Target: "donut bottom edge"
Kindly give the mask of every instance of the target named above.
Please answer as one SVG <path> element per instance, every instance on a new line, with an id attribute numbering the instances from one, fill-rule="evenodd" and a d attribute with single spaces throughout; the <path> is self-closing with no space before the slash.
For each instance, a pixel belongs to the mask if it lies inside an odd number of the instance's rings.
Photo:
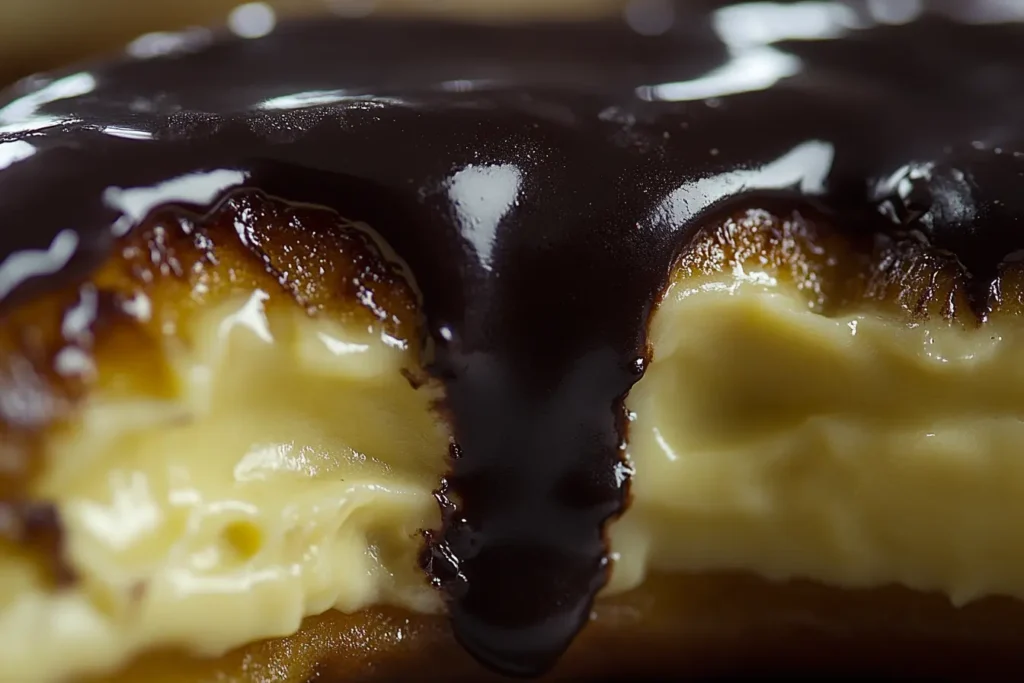
<path id="1" fill-rule="evenodd" d="M 545 681 L 748 680 L 816 678 L 922 680 L 1003 680 L 1014 671 L 1024 671 L 1024 603 L 1007 598 L 987 598 L 957 608 L 944 596 L 895 586 L 869 589 L 844 589 L 803 581 L 775 582 L 748 574 L 712 573 L 652 575 L 639 589 L 598 601 L 592 620 Z M 252 644 L 211 660 L 170 652 L 149 653 L 116 674 L 81 683 L 122 683 L 144 680 L 154 683 L 248 683 L 365 682 L 416 680 L 471 681 L 504 680 L 483 670 L 455 642 L 444 618 L 382 607 L 351 614 L 330 611 L 307 619 L 296 635 Z"/>

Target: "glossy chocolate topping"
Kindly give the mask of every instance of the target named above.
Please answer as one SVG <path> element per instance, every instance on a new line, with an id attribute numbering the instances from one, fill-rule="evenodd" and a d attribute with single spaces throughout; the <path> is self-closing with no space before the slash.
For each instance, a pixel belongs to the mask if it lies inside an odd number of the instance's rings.
<path id="1" fill-rule="evenodd" d="M 984 320 L 1000 265 L 1024 246 L 1024 15 L 1015 3 L 951 0 L 926 7 L 914 2 L 683 3 L 656 24 L 640 22 L 646 36 L 622 22 L 490 28 L 362 20 L 283 24 L 261 39 L 184 37 L 158 55 L 143 41 L 127 59 L 23 82 L 8 93 L 0 110 L 0 306 L 9 306 L 97 267 L 114 241 L 155 207 L 168 202 L 206 206 L 234 187 L 254 187 L 290 201 L 320 204 L 371 226 L 408 262 L 423 293 L 431 374 L 443 381 L 455 437 L 451 474 L 437 494 L 446 510 L 446 527 L 429 534 L 426 568 L 448 594 L 454 634 L 482 662 L 510 674 L 532 675 L 549 668 L 583 625 L 610 568 L 602 526 L 626 506 L 629 475 L 623 398 L 645 369 L 647 321 L 679 252 L 711 213 L 746 206 L 804 207 L 866 237 L 885 231 L 908 232 L 957 256 L 969 281 L 973 307 Z"/>

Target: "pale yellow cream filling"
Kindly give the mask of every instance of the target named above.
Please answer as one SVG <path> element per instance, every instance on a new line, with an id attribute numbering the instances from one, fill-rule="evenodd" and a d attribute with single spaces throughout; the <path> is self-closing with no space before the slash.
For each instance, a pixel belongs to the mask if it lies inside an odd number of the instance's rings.
<path id="1" fill-rule="evenodd" d="M 439 511 L 431 493 L 444 469 L 449 436 L 430 410 L 430 388 L 413 389 L 400 371 L 408 356 L 396 342 L 382 343 L 379 332 L 309 318 L 293 306 L 267 314 L 262 291 L 210 313 L 197 324 L 193 349 L 167 348 L 180 384 L 180 399 L 167 403 L 91 398 L 78 428 L 53 443 L 41 492 L 58 502 L 67 531 L 69 558 L 80 578 L 75 588 L 55 593 L 42 589 L 30 566 L 0 555 L 0 680 L 28 683 L 112 670 L 137 654 L 153 647 L 178 647 L 202 655 L 214 655 L 255 640 L 294 633 L 303 617 L 333 608 L 351 612 L 371 605 L 392 604 L 423 612 L 439 609 L 439 599 L 417 566 L 422 530 L 439 526 Z"/>
<path id="2" fill-rule="evenodd" d="M 76 430 L 54 439 L 40 492 L 58 501 L 68 532 L 69 557 L 80 578 L 75 587 L 54 593 L 43 588 L 30 565 L 0 555 L 0 680 L 33 683 L 114 670 L 140 652 L 167 646 L 209 656 L 259 639 L 293 633 L 307 614 L 389 604 L 427 613 L 441 606 L 416 565 L 422 528 L 437 528 L 439 514 L 431 493 L 444 469 L 449 434 L 430 409 L 435 391 L 412 388 L 400 371 L 409 353 L 377 331 L 309 318 L 295 308 L 267 312 L 262 292 L 205 313 L 190 349 L 168 346 L 180 394 L 172 403 L 93 395 Z M 958 603 L 991 593 L 1024 598 L 1024 553 L 1016 538 L 1024 516 L 1024 422 L 1024 332 L 1009 317 L 972 330 L 942 321 L 911 326 L 876 312 L 827 318 L 810 311 L 800 296 L 768 279 L 731 282 L 710 278 L 675 284 L 652 321 L 653 363 L 630 395 L 629 453 L 635 467 L 632 508 L 610 528 L 615 561 L 609 593 L 640 585 L 648 571 L 746 570 L 773 578 L 804 577 L 847 588 L 892 583 L 944 592 Z"/>
<path id="3" fill-rule="evenodd" d="M 633 414 L 629 449 L 636 468 L 633 507 L 611 531 L 619 556 L 613 587 L 620 590 L 639 584 L 648 570 L 749 570 L 770 578 L 807 578 L 842 587 L 866 587 L 894 583 L 921 590 L 942 592 L 959 604 L 990 594 L 1024 597 L 1024 379 L 1024 329 L 1009 315 L 979 326 L 937 321 L 912 326 L 876 312 L 827 318 L 810 311 L 803 298 L 768 279 L 749 278 L 726 285 L 719 278 L 677 283 L 668 293 L 651 325 L 654 361 L 627 401 Z"/>

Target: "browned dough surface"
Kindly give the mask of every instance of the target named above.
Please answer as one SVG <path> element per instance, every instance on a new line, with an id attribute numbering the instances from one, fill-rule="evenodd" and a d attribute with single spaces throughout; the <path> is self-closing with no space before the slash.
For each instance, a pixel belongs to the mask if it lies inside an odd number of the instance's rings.
<path id="1" fill-rule="evenodd" d="M 631 593 L 601 601 L 593 620 L 554 672 L 543 680 L 676 680 L 730 676 L 785 679 L 822 677 L 919 679 L 961 681 L 1006 680 L 1007 673 L 1024 671 L 1024 607 L 1010 600 L 992 599 L 955 609 L 944 597 L 895 588 L 864 591 L 847 591 L 805 582 L 778 584 L 747 576 L 712 574 L 656 576 Z M 470 681 L 503 680 L 486 675 L 453 641 L 442 618 L 417 616 L 395 610 L 374 610 L 352 616 L 331 612 L 307 620 L 299 635 L 246 647 L 215 660 L 201 660 L 167 653 L 145 657 L 116 677 L 100 680 L 104 683 L 126 683 L 145 680 L 154 683 L 279 683 L 420 680 Z"/>

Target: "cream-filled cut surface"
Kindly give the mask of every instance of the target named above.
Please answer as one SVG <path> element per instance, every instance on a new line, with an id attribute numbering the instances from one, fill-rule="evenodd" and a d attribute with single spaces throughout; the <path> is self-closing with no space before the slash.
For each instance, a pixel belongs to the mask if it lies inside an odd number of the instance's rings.
<path id="1" fill-rule="evenodd" d="M 754 213 L 730 222 L 685 257 L 650 326 L 653 361 L 626 401 L 632 414 L 629 451 L 635 466 L 632 509 L 612 529 L 613 544 L 620 555 L 613 582 L 615 588 L 635 587 L 648 570 L 745 570 L 773 579 L 805 578 L 840 587 L 872 587 L 891 584 L 944 593 L 957 605 L 991 594 L 1024 599 L 1024 453 L 1024 328 L 1012 302 L 997 308 L 983 324 L 965 309 L 956 273 L 907 245 L 883 244 L 860 258 L 837 243 L 820 250 L 827 238 L 798 218 L 784 225 Z M 1016 286 L 1006 274 L 1004 292 Z"/>
<path id="2" fill-rule="evenodd" d="M 51 356 L 60 378 L 49 377 L 55 409 L 36 456 L 46 465 L 28 483 L 36 497 L 56 502 L 64 527 L 64 558 L 76 580 L 54 587 L 37 557 L 0 551 L 0 680 L 42 683 L 113 674 L 148 652 L 182 651 L 192 657 L 212 657 L 266 638 L 290 635 L 312 614 L 392 607 L 419 613 L 440 613 L 442 603 L 417 565 L 423 530 L 440 526 L 432 491 L 445 471 L 450 434 L 433 409 L 442 390 L 422 376 L 415 342 L 420 309 L 406 274 L 360 229 L 331 214 L 242 194 L 203 218 L 175 212 L 153 218 L 125 241 L 118 256 L 64 302 Z M 1024 402 L 1024 332 L 1008 305 L 981 325 L 966 312 L 961 284 L 948 262 L 895 239 L 858 246 L 797 214 L 785 218 L 751 210 L 706 230 L 684 254 L 650 323 L 652 363 L 629 397 L 629 455 L 635 468 L 631 507 L 609 530 L 615 564 L 605 596 L 640 586 L 649 573 L 741 571 L 773 579 L 803 578 L 842 588 L 895 585 L 947 594 L 957 604 L 990 594 L 1024 598 L 1024 552 L 1017 551 L 1016 530 L 1024 517 L 1024 467 L 1017 453 Z M 2 337 L 0 379 L 23 357 Z M 6 326 L 40 324 L 51 302 Z"/>
<path id="3" fill-rule="evenodd" d="M 223 314 L 211 313 L 200 358 L 181 358 L 182 401 L 166 406 L 105 402 L 99 397 L 83 412 L 82 423 L 54 451 L 55 465 L 40 484 L 40 490 L 59 501 L 67 536 L 68 557 L 81 582 L 69 592 L 10 591 L 11 581 L 26 582 L 10 567 L 3 568 L 4 605 L 0 613 L 0 655 L 6 679 L 24 681 L 114 665 L 151 646 L 179 646 L 198 654 L 217 654 L 253 640 L 294 633 L 303 617 L 332 607 L 351 612 L 372 605 L 400 605 L 419 611 L 434 611 L 439 602 L 418 567 L 419 530 L 438 527 L 438 509 L 431 493 L 445 464 L 446 436 L 433 419 L 425 393 L 414 391 L 400 373 L 402 354 L 371 339 L 301 318 L 261 320 L 253 299 Z M 362 349 L 338 352 L 341 343 Z"/>
<path id="4" fill-rule="evenodd" d="M 304 617 L 334 608 L 350 613 L 370 606 L 393 605 L 419 612 L 437 612 L 441 601 L 418 566 L 423 530 L 439 527 L 439 511 L 432 494 L 445 470 L 449 435 L 432 410 L 439 391 L 414 381 L 418 368 L 415 347 L 416 306 L 410 289 L 354 227 L 332 217 L 242 197 L 224 208 L 205 226 L 176 218 L 158 219 L 125 246 L 122 256 L 80 289 L 61 326 L 66 342 L 76 318 L 96 329 L 88 353 L 70 343 L 55 356 L 75 354 L 86 390 L 66 423 L 53 425 L 37 455 L 47 462 L 31 486 L 38 497 L 57 503 L 64 530 L 64 559 L 76 576 L 67 586 L 52 587 L 39 563 L 9 552 L 0 556 L 0 680 L 26 683 L 110 672 L 149 649 L 174 649 L 208 657 L 262 639 L 295 633 Z M 239 249 L 233 225 L 223 220 L 249 211 L 251 233 L 245 237 L 258 258 Z M 111 292 L 134 290 L 128 320 L 104 305 Z M 124 273 L 136 275 L 141 262 L 150 270 L 129 288 Z M 357 281 L 356 290 L 346 294 L 344 284 Z"/>

